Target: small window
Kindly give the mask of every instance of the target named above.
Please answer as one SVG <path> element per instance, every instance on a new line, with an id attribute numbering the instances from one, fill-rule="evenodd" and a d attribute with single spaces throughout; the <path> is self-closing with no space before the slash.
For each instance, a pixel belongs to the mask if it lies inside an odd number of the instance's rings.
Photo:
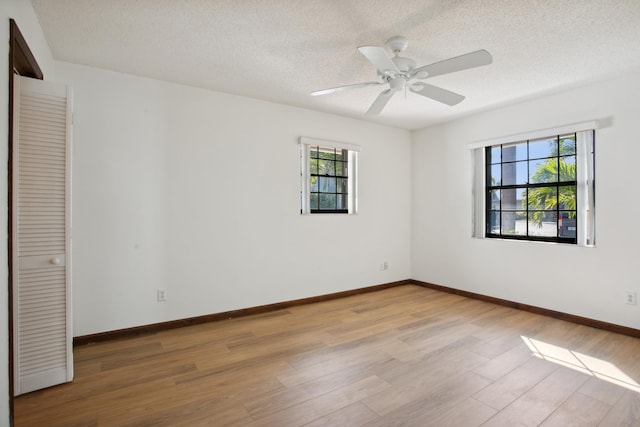
<path id="1" fill-rule="evenodd" d="M 567 243 L 593 244 L 593 131 L 589 131 L 511 142 L 485 147 L 485 236 L 491 238 L 502 238 Z"/>
<path id="2" fill-rule="evenodd" d="M 301 214 L 327 214 L 337 213 L 348 214 L 356 212 L 356 163 L 358 147 L 347 144 L 337 143 L 306 138 L 301 138 Z"/>

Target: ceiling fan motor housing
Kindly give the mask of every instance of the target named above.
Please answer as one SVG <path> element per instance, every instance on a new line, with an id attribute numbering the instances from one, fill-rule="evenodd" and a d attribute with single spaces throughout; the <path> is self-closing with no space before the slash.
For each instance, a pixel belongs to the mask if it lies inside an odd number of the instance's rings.
<path id="1" fill-rule="evenodd" d="M 407 73 L 414 69 L 416 65 L 415 61 L 409 58 L 401 57 L 397 56 L 394 58 L 392 58 L 392 60 L 396 65 L 399 70 L 404 73 Z"/>
<path id="2" fill-rule="evenodd" d="M 378 74 L 386 80 L 390 81 L 398 77 L 402 77 L 407 80 L 411 78 L 411 71 L 416 67 L 416 62 L 409 58 L 401 57 L 397 56 L 391 59 L 398 69 L 399 73 L 395 70 L 386 70 L 384 74 L 379 71 L 378 70 Z"/>

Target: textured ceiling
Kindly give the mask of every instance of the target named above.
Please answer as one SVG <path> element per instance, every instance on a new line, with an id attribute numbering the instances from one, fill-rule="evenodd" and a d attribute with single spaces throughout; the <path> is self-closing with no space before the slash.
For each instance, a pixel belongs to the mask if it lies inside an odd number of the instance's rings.
<path id="1" fill-rule="evenodd" d="M 407 129 L 416 129 L 481 110 L 640 70 L 640 0 L 291 0 L 31 0 L 55 59 L 342 115 Z M 355 48 L 362 45 L 383 45 L 387 38 L 401 34 L 410 41 L 403 55 L 412 58 L 420 66 L 484 48 L 493 54 L 494 64 L 426 80 L 431 84 L 465 95 L 467 99 L 451 108 L 412 93 L 395 95 L 378 117 L 363 116 L 383 86 L 369 87 L 316 97 L 308 95 L 311 91 L 377 79 L 375 69 Z"/>

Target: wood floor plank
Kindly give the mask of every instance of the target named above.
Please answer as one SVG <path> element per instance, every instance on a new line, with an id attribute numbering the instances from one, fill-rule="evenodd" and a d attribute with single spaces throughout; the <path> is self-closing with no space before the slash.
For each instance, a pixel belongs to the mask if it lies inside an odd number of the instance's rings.
<path id="1" fill-rule="evenodd" d="M 346 369 L 335 372 L 312 381 L 306 382 L 294 387 L 283 390 L 275 394 L 271 393 L 246 404 L 245 405 L 250 415 L 258 418 L 285 409 L 348 385 L 352 383 L 360 381 L 372 375 L 364 369 Z"/>
<path id="2" fill-rule="evenodd" d="M 312 422 L 305 424 L 305 427 L 324 427 L 347 426 L 354 427 L 363 426 L 376 419 L 379 416 L 373 412 L 360 402 L 358 402 L 319 418 Z"/>
<path id="3" fill-rule="evenodd" d="M 622 396 L 626 389 L 610 382 L 595 377 L 591 377 L 578 391 L 581 393 L 597 399 L 602 402 L 609 405 L 615 405 Z"/>
<path id="4" fill-rule="evenodd" d="M 447 410 L 439 414 L 434 414 L 428 418 L 428 424 L 440 427 L 474 427 L 482 425 L 485 421 L 492 417 L 497 411 L 489 406 L 473 398 L 467 398 L 458 404 Z"/>
<path id="5" fill-rule="evenodd" d="M 441 378 L 445 378 L 449 375 L 476 368 L 486 362 L 486 358 L 469 351 L 476 343 L 472 337 L 467 337 L 436 351 L 425 354 L 422 358 L 405 362 L 395 359 L 388 360 L 374 368 L 374 372 L 382 378 L 395 385 L 409 384 L 426 381 L 432 384 L 437 382 Z"/>
<path id="6" fill-rule="evenodd" d="M 395 332 L 391 331 L 358 339 L 353 341 L 332 346 L 327 346 L 292 356 L 288 361 L 291 366 L 300 371 L 312 368 L 320 364 L 324 365 L 334 363 L 347 365 L 351 363 L 355 363 L 362 358 L 367 359 L 373 354 L 377 354 L 377 357 L 381 357 L 380 350 L 388 338 L 394 336 Z"/>
<path id="7" fill-rule="evenodd" d="M 367 399 L 363 402 L 375 412 L 381 415 L 385 415 L 392 412 L 398 408 L 416 401 L 420 401 L 432 395 L 433 390 L 446 389 L 450 386 L 451 382 L 487 360 L 471 353 L 457 355 L 460 359 L 443 358 L 436 362 L 419 365 L 405 365 L 395 369 L 391 367 L 380 367 L 385 370 L 383 378 L 394 386 Z"/>
<path id="8" fill-rule="evenodd" d="M 312 426 L 460 426 L 567 425 L 640 426 L 640 340 L 592 328 L 413 285 L 404 285 L 384 290 L 248 316 L 79 346 L 74 349 L 75 381 L 15 398 L 15 427 L 134 426 Z"/>
<path id="9" fill-rule="evenodd" d="M 328 330 L 322 341 L 328 345 L 331 346 L 364 338 L 369 336 L 391 331 L 398 326 L 409 324 L 415 320 L 409 313 L 397 313 L 392 315 L 388 315 L 382 318 L 377 319 L 369 318 L 365 318 L 360 321 L 347 324 L 341 327 Z"/>
<path id="10" fill-rule="evenodd" d="M 640 396 L 638 393 L 630 391 L 625 391 L 621 397 L 605 416 L 600 424 L 603 427 L 611 427 L 636 426 L 640 425 Z"/>
<path id="11" fill-rule="evenodd" d="M 464 322 L 451 322 L 453 324 L 443 325 L 437 330 L 431 330 L 428 332 L 415 333 L 410 335 L 401 337 L 400 339 L 412 345 L 417 350 L 427 353 L 439 350 L 464 338 L 472 336 L 480 327 Z"/>
<path id="12" fill-rule="evenodd" d="M 501 336 L 487 340 L 488 339 L 483 339 L 473 351 L 482 356 L 492 359 L 505 353 L 515 348 L 522 348 L 522 340 L 519 336 L 507 333 Z M 475 338 L 479 335 L 473 334 Z"/>
<path id="13" fill-rule="evenodd" d="M 328 415 L 336 411 L 356 403 L 370 395 L 391 387 L 390 384 L 375 376 L 370 376 L 356 382 L 324 394 L 313 399 L 308 400 L 258 419 L 249 425 L 252 427 L 267 426 L 278 426 L 282 427 L 291 426 L 300 426 Z"/>
<path id="14" fill-rule="evenodd" d="M 597 426 L 612 407 L 596 399 L 578 392 L 571 395 L 565 402 L 540 424 L 543 427 L 589 426 Z"/>
<path id="15" fill-rule="evenodd" d="M 583 384 L 587 381 L 588 377 L 584 374 L 567 368 L 560 367 L 554 371 L 487 422 L 486 427 L 519 425 L 524 426 L 537 426 L 548 417 Z"/>
<path id="16" fill-rule="evenodd" d="M 456 407 L 476 392 L 486 386 L 490 381 L 472 372 L 466 372 L 459 375 L 450 376 L 448 380 L 443 382 L 439 386 L 429 389 L 423 389 L 416 393 L 414 399 L 398 405 L 392 410 L 385 413 L 375 421 L 369 424 L 371 427 L 402 426 L 426 426 L 434 418 Z M 365 398 L 364 403 L 370 407 L 371 400 Z M 379 413 L 377 409 L 372 408 L 375 412 Z"/>
<path id="17" fill-rule="evenodd" d="M 513 370 L 529 360 L 533 357 L 530 350 L 522 345 L 518 345 L 491 359 L 473 371 L 491 380 L 497 380 L 503 377 Z"/>
<path id="18" fill-rule="evenodd" d="M 535 386 L 541 381 L 553 372 L 558 369 L 558 366 L 535 357 L 530 357 L 528 361 L 495 380 L 492 384 L 475 394 L 474 398 L 497 410 L 502 410 Z M 474 372 L 478 372 L 477 368 Z"/>
<path id="19" fill-rule="evenodd" d="M 336 354 L 334 358 L 326 359 L 321 362 L 309 365 L 302 369 L 297 369 L 278 375 L 277 378 L 285 387 L 292 388 L 301 384 L 308 383 L 322 378 L 328 375 L 334 374 L 341 371 L 346 371 L 351 372 L 370 369 L 391 358 L 384 353 L 372 351 L 368 348 L 358 352 L 344 353 Z"/>

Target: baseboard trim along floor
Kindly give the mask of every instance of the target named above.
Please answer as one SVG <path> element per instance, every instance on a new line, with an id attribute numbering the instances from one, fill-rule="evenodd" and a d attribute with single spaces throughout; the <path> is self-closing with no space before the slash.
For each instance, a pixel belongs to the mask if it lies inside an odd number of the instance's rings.
<path id="1" fill-rule="evenodd" d="M 309 304 L 357 295 L 410 284 L 483 301 L 571 322 L 633 337 L 640 338 L 640 330 L 628 327 L 548 309 L 453 288 L 412 279 L 398 281 L 329 294 L 241 309 L 170 321 L 74 337 L 74 346 L 78 346 L 127 337 L 151 334 L 166 330 L 227 319 L 265 313 L 301 305 Z"/>
<path id="2" fill-rule="evenodd" d="M 93 343 L 128 337 L 151 334 L 161 331 L 227 319 L 260 314 L 292 307 L 347 297 L 349 296 L 367 293 L 404 285 L 411 284 L 411 280 L 408 279 L 399 281 L 345 291 L 282 302 L 259 306 L 188 318 L 128 328 L 74 337 L 74 346 L 78 346 Z"/>

